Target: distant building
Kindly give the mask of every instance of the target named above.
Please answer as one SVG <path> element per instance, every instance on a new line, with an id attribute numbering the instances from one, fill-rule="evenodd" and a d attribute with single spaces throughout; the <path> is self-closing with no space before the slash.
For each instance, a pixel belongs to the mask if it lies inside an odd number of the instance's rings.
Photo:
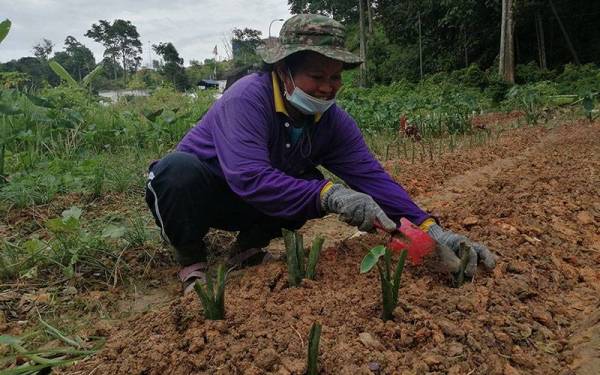
<path id="1" fill-rule="evenodd" d="M 218 80 L 206 79 L 202 79 L 197 84 L 200 89 L 218 89 L 221 93 L 225 89 L 227 80 Z"/>

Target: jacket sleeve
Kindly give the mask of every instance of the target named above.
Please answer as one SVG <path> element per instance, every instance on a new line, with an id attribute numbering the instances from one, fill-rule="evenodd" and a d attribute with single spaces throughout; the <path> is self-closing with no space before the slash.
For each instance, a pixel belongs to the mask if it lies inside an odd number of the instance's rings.
<path id="1" fill-rule="evenodd" d="M 323 180 L 305 180 L 292 177 L 273 167 L 270 162 L 268 146 L 270 118 L 265 109 L 246 98 L 234 97 L 224 102 L 217 114 L 218 125 L 213 128 L 213 138 L 219 162 L 225 179 L 232 191 L 243 200 L 267 215 L 295 220 L 304 220 L 318 217 L 322 214 L 319 195 L 321 188 L 328 182 Z"/>
<path id="2" fill-rule="evenodd" d="M 400 218 L 405 217 L 414 224 L 419 225 L 430 216 L 414 203 L 407 192 L 397 183 L 390 176 L 372 154 L 368 148 L 360 131 L 355 122 L 345 111 L 339 109 L 336 115 L 333 146 L 322 165 L 346 182 L 350 188 L 371 196 L 392 220 L 399 222 Z"/>

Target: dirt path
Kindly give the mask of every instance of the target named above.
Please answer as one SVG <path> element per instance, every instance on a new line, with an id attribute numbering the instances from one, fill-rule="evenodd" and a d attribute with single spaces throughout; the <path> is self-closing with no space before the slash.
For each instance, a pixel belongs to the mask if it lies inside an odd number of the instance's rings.
<path id="1" fill-rule="evenodd" d="M 447 287 L 446 277 L 422 268 L 407 267 L 403 279 L 401 302 L 393 322 L 380 321 L 379 288 L 376 274 L 358 275 L 357 267 L 366 250 L 381 239 L 371 235 L 345 240 L 324 252 L 316 282 L 307 283 L 301 288 L 287 288 L 285 265 L 276 262 L 232 277 L 227 290 L 227 319 L 222 322 L 204 321 L 198 299 L 191 295 L 135 317 L 112 332 L 104 352 L 68 371 L 80 373 L 202 373 L 297 374 L 303 372 L 308 330 L 314 321 L 322 322 L 321 363 L 323 373 L 368 374 L 378 365 L 379 373 L 422 374 L 430 372 L 455 374 L 598 373 L 600 332 L 600 232 L 600 191 L 600 125 L 580 122 L 550 130 L 526 130 L 485 150 L 474 150 L 444 158 L 432 169 L 402 164 L 403 174 L 412 178 L 403 183 L 426 208 L 437 211 L 445 225 L 489 245 L 501 258 L 493 273 L 479 273 L 473 282 L 458 290 Z M 325 232 L 329 238 L 344 239 L 355 232 L 332 217 L 310 223 L 302 230 L 308 235 Z M 423 180 L 433 189 L 423 189 Z"/>

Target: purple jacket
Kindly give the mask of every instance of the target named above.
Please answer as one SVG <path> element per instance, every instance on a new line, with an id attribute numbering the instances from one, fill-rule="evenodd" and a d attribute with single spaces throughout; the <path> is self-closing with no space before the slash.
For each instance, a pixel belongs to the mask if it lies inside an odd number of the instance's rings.
<path id="1" fill-rule="evenodd" d="M 316 179 L 309 180 L 297 178 L 320 164 L 342 179 L 353 189 L 370 195 L 393 221 L 399 222 L 401 216 L 418 225 L 430 216 L 413 203 L 406 191 L 389 176 L 370 152 L 355 121 L 343 110 L 335 104 L 305 130 L 299 141 L 292 145 L 289 128 L 293 125 L 284 108 L 278 81 L 268 73 L 255 73 L 240 79 L 217 100 L 197 125 L 189 131 L 179 144 L 177 150 L 191 153 L 211 164 L 214 173 L 224 178 L 234 193 L 266 215 L 294 219 L 309 219 L 322 216 L 320 201 L 320 191 L 328 181 Z"/>

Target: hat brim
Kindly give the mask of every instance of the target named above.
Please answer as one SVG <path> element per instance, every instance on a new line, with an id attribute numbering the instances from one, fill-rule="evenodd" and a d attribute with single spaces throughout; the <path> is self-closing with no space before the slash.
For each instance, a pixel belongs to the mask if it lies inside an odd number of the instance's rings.
<path id="1" fill-rule="evenodd" d="M 277 42 L 270 46 L 262 46 L 256 51 L 266 64 L 273 64 L 281 60 L 294 53 L 304 51 L 313 51 L 335 60 L 340 61 L 344 63 L 344 69 L 350 69 L 355 68 L 363 62 L 359 57 L 345 49 L 328 46 L 315 46 L 303 44 L 289 44 L 283 45 Z"/>

